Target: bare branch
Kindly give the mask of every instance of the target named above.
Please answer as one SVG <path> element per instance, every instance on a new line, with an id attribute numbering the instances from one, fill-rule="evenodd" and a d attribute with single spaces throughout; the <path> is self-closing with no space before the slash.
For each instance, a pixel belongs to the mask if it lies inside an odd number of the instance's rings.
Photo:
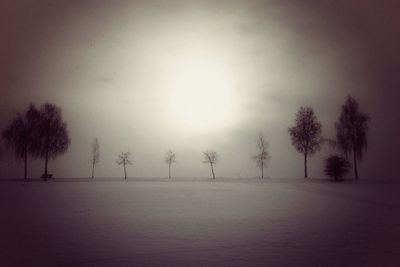
<path id="1" fill-rule="evenodd" d="M 124 152 L 118 155 L 118 158 L 116 162 L 119 165 L 132 165 L 132 163 L 129 159 L 129 158 L 131 155 L 132 154 L 128 151 L 129 152 Z"/>
<path id="2" fill-rule="evenodd" d="M 176 162 L 176 155 L 172 150 L 168 150 L 166 153 L 165 158 L 165 162 L 170 165 Z"/>
<path id="3" fill-rule="evenodd" d="M 204 158 L 203 163 L 216 164 L 218 161 L 218 153 L 216 151 L 210 150 L 206 150 L 203 154 Z"/>

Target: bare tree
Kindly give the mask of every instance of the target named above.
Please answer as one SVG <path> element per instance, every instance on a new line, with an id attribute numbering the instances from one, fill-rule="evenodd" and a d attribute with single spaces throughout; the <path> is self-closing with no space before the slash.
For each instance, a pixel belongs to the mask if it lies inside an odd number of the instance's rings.
<path id="1" fill-rule="evenodd" d="M 119 153 L 116 163 L 119 165 L 123 165 L 124 171 L 124 175 L 126 181 L 127 177 L 126 165 L 132 165 L 132 163 L 129 158 L 130 158 L 131 154 L 130 152 L 124 152 L 120 154 Z"/>
<path id="2" fill-rule="evenodd" d="M 359 106 L 356 100 L 349 95 L 345 103 L 342 107 L 341 115 L 340 115 L 339 120 L 335 125 L 337 133 L 336 135 L 337 141 L 339 147 L 346 155 L 353 154 L 354 171 L 355 175 L 355 179 L 358 179 L 357 159 L 362 159 L 363 152 L 367 150 L 368 145 L 367 138 L 368 124 L 370 117 L 366 114 L 360 111 Z"/>
<path id="3" fill-rule="evenodd" d="M 92 179 L 94 178 L 94 174 L 95 164 L 99 163 L 100 159 L 100 148 L 98 140 L 98 138 L 96 137 L 91 145 L 91 157 L 92 169 L 92 173 L 91 177 Z"/>
<path id="4" fill-rule="evenodd" d="M 256 164 L 260 167 L 261 171 L 261 178 L 264 178 L 264 167 L 266 166 L 267 162 L 270 158 L 269 154 L 267 150 L 268 146 L 268 142 L 266 141 L 264 136 L 263 133 L 259 133 L 259 135 L 256 141 L 256 145 L 259 151 L 260 152 L 256 155 L 252 156 L 253 160 L 255 160 Z"/>
<path id="5" fill-rule="evenodd" d="M 37 140 L 38 134 L 37 135 L 39 116 L 39 112 L 33 104 L 30 105 L 24 114 L 19 114 L 11 121 L 2 134 L 7 146 L 13 150 L 17 158 L 23 159 L 24 163 L 24 179 L 27 180 L 27 160 L 29 154 L 36 155 L 38 150 Z"/>
<path id="6" fill-rule="evenodd" d="M 38 157 L 45 159 L 45 166 L 44 170 L 43 179 L 46 181 L 49 176 L 48 173 L 48 163 L 49 159 L 55 159 L 59 155 L 64 154 L 67 150 L 70 143 L 69 135 L 67 129 L 67 124 L 63 121 L 62 116 L 62 112 L 60 108 L 53 104 L 45 103 L 40 108 L 39 113 L 40 113 L 38 130 L 39 136 L 38 135 L 39 148 L 37 152 Z"/>
<path id="7" fill-rule="evenodd" d="M 203 163 L 210 164 L 212 174 L 213 178 L 214 179 L 215 179 L 214 166 L 218 161 L 218 155 L 216 151 L 210 150 L 206 150 L 203 154 L 204 158 Z"/>
<path id="8" fill-rule="evenodd" d="M 293 146 L 295 147 L 298 152 L 304 154 L 304 170 L 305 178 L 309 177 L 308 176 L 307 169 L 307 157 L 313 155 L 320 149 L 320 145 L 323 141 L 322 136 L 322 128 L 321 124 L 317 119 L 312 108 L 310 107 L 302 107 L 297 111 L 295 122 L 295 126 L 289 128 L 288 131 L 291 137 Z"/>
<path id="9" fill-rule="evenodd" d="M 166 164 L 168 164 L 169 170 L 169 178 L 171 178 L 171 165 L 176 162 L 176 154 L 171 150 L 170 150 L 166 152 L 165 159 Z"/>

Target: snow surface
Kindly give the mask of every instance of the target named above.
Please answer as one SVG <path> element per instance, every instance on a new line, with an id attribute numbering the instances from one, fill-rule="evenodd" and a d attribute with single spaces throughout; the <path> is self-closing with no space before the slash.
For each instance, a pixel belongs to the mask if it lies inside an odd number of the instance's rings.
<path id="1" fill-rule="evenodd" d="M 393 182 L 381 183 L 364 181 L 339 183 L 318 181 L 266 179 L 262 181 L 253 179 L 213 181 L 208 179 L 168 181 L 164 179 L 124 181 L 63 179 L 46 182 L 0 181 L 0 266 L 7 266 L 400 266 L 400 184 Z"/>

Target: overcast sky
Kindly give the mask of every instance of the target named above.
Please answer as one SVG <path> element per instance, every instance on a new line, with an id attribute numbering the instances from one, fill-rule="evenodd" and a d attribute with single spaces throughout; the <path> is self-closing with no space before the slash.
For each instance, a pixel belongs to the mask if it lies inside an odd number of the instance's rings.
<path id="1" fill-rule="evenodd" d="M 323 135 L 330 138 L 334 136 L 334 126 L 347 95 L 351 95 L 359 101 L 361 109 L 370 115 L 369 149 L 360 166 L 360 177 L 381 179 L 396 178 L 398 171 L 400 143 L 399 73 L 400 59 L 400 5 L 395 1 L 345 1 L 182 1 L 66 1 L 0 1 L 0 130 L 18 112 L 23 111 L 31 101 L 37 105 L 48 101 L 61 107 L 70 132 L 71 142 L 68 152 L 49 164 L 50 171 L 59 177 L 86 177 L 90 175 L 90 145 L 95 136 L 99 138 L 101 155 L 96 174 L 105 177 L 119 177 L 123 175 L 122 168 L 115 163 L 118 153 L 128 150 L 132 152 L 133 165 L 127 168 L 130 177 L 167 177 L 167 167 L 163 160 L 166 150 L 173 149 L 176 153 L 178 162 L 173 169 L 173 175 L 183 177 L 210 177 L 209 167 L 202 163 L 202 151 L 208 148 L 219 151 L 220 160 L 215 169 L 218 177 L 255 177 L 259 172 L 250 156 L 257 152 L 254 141 L 259 132 L 263 132 L 270 145 L 269 150 L 271 158 L 265 175 L 275 177 L 301 177 L 303 173 L 303 158 L 291 145 L 287 128 L 293 124 L 296 111 L 301 105 L 311 105 L 323 126 Z M 183 73 L 195 69 L 200 61 L 206 71 L 224 76 L 223 82 L 229 93 L 225 114 L 215 112 L 215 125 L 200 129 L 184 123 L 171 97 L 177 97 L 175 87 Z M 1 177 L 20 177 L 23 173 L 22 163 L 5 154 L 0 162 Z M 323 177 L 323 160 L 331 153 L 328 148 L 324 148 L 309 161 L 309 176 Z M 29 166 L 33 176 L 40 176 L 44 163 L 35 161 Z M 214 97 L 206 80 L 204 84 L 206 97 Z M 192 88 L 202 88 L 196 79 Z"/>

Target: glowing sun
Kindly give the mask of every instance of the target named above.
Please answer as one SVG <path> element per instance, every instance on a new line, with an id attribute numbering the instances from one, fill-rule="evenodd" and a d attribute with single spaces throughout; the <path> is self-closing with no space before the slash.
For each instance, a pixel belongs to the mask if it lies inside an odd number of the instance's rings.
<path id="1" fill-rule="evenodd" d="M 185 127 L 198 130 L 209 130 L 222 127 L 226 125 L 229 116 L 232 110 L 232 99 L 230 82 L 225 69 L 223 65 L 204 58 L 193 59 L 193 58 L 177 66 L 173 84 L 172 92 L 170 100 L 170 109 L 175 119 Z"/>

